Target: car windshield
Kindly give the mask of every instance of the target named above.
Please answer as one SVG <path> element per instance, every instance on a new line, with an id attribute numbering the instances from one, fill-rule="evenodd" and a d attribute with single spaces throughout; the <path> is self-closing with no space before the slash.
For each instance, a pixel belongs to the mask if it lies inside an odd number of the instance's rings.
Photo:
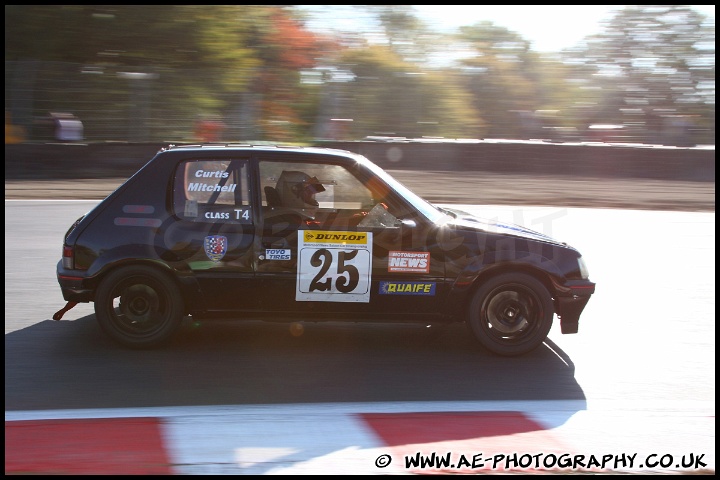
<path id="1" fill-rule="evenodd" d="M 370 163 L 366 165 L 372 170 L 372 172 L 389 185 L 401 196 L 413 206 L 419 212 L 433 223 L 437 223 L 447 221 L 448 217 L 454 216 L 443 209 L 437 207 L 416 194 L 409 189 L 377 165 Z"/>

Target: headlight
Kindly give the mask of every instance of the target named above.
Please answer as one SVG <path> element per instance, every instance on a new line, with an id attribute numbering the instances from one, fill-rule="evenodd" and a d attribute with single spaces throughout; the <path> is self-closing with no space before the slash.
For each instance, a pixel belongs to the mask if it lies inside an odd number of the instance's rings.
<path id="1" fill-rule="evenodd" d="M 582 280 L 583 279 L 588 279 L 589 277 L 589 272 L 584 260 L 582 257 L 578 257 L 577 262 L 578 260 L 578 265 Z"/>

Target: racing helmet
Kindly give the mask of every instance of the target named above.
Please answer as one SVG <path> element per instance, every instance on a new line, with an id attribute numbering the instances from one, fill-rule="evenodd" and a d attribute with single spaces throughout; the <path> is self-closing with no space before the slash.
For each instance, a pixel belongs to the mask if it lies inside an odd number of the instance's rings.
<path id="1" fill-rule="evenodd" d="M 324 187 L 317 177 L 311 177 L 306 173 L 298 171 L 283 171 L 278 180 L 276 188 L 282 200 L 283 206 L 299 208 L 316 207 L 319 205 L 315 198 L 315 194 L 325 191 Z"/>

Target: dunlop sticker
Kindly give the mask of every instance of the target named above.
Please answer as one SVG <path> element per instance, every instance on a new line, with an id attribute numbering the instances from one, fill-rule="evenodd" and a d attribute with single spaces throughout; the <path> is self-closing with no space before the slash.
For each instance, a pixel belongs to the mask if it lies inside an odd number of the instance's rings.
<path id="1" fill-rule="evenodd" d="M 302 237 L 305 244 L 327 245 L 331 245 L 335 246 L 340 245 L 368 245 L 368 240 L 369 236 L 368 232 L 353 232 L 331 231 L 309 230 L 304 230 Z"/>

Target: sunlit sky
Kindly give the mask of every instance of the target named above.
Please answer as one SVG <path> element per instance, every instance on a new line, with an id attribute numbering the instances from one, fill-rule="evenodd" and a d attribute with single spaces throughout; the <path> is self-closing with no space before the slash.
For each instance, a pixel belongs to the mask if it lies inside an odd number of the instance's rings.
<path id="1" fill-rule="evenodd" d="M 468 25 L 482 21 L 490 21 L 517 33 L 531 42 L 534 50 L 542 52 L 558 51 L 572 46 L 587 36 L 601 32 L 603 22 L 609 20 L 621 6 L 593 5 L 571 5 L 567 6 L 553 5 L 476 5 L 466 6 L 450 5 L 446 6 L 430 5 L 415 7 L 422 19 L 441 30 L 451 30 L 463 25 Z"/>
<path id="2" fill-rule="evenodd" d="M 451 31 L 463 25 L 470 25 L 482 21 L 489 21 L 519 34 L 533 44 L 533 50 L 541 52 L 556 52 L 573 46 L 589 35 L 596 34 L 602 30 L 604 22 L 610 19 L 624 5 L 538 5 L 414 5 L 418 16 L 436 29 L 442 31 Z M 344 30 L 361 27 L 364 15 L 359 15 L 357 10 L 353 11 L 351 6 L 337 5 L 314 6 L 300 6 L 307 7 L 326 20 L 314 24 L 331 23 L 332 27 Z M 715 5 L 691 5 L 696 11 L 715 19 Z"/>

